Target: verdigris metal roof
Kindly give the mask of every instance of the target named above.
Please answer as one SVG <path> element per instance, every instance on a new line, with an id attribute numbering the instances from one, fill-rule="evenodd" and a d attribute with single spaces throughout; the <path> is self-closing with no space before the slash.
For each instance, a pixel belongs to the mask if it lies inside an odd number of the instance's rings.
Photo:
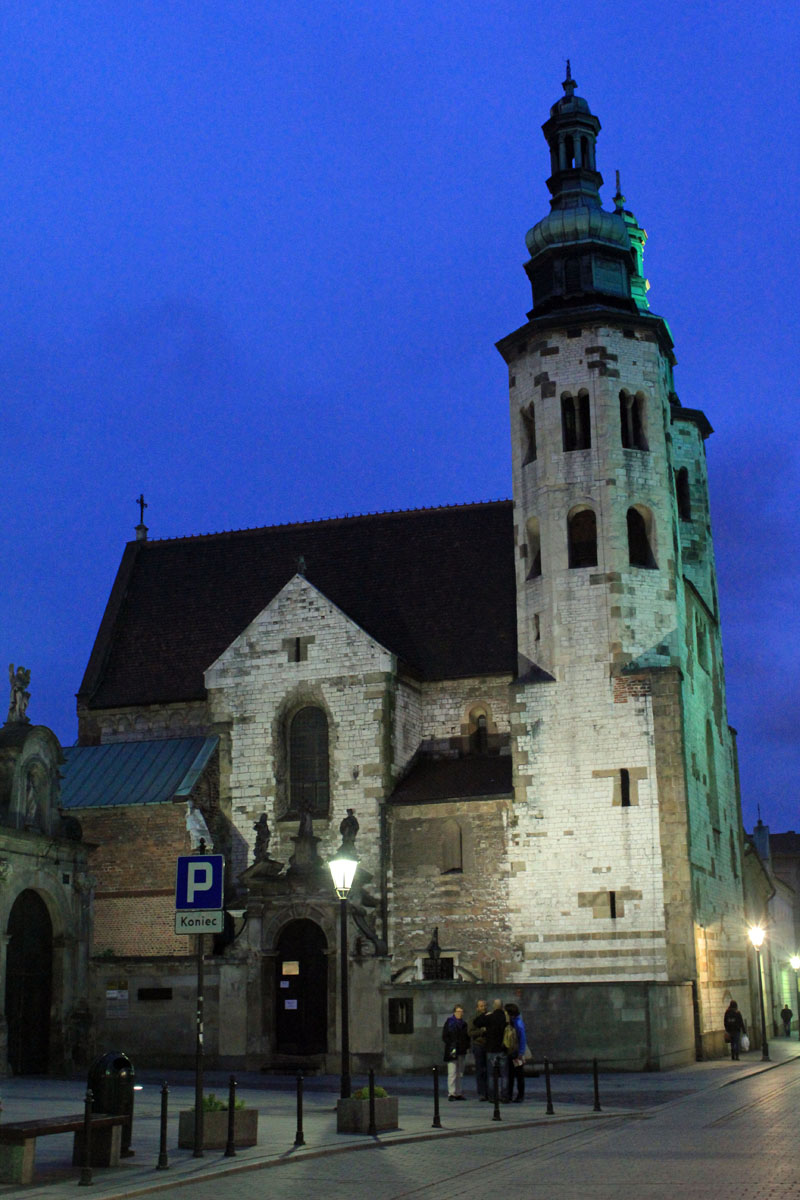
<path id="1" fill-rule="evenodd" d="M 102 744 L 98 746 L 76 746 L 63 749 L 65 762 L 62 768 L 61 807 L 65 809 L 79 809 L 164 803 L 188 796 L 218 744 L 218 736 Z"/>

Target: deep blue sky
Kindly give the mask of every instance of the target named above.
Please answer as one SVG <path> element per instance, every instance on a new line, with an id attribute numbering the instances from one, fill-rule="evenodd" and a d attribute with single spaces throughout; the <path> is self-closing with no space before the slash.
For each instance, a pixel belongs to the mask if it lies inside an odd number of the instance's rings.
<path id="1" fill-rule="evenodd" d="M 75 738 L 74 699 L 120 557 L 139 515 L 134 500 L 144 489 L 151 537 L 168 537 L 350 513 L 498 498 L 511 494 L 506 372 L 493 342 L 524 322 L 531 295 L 523 269 L 525 231 L 547 211 L 548 157 L 540 127 L 561 91 L 565 59 L 603 127 L 597 148 L 608 208 L 618 167 L 627 201 L 651 236 L 645 256 L 652 308 L 669 320 L 677 344 L 677 389 L 684 405 L 703 408 L 717 431 L 708 444 L 731 721 L 738 728 L 745 820 L 751 826 L 758 802 L 772 829 L 800 828 L 797 396 L 798 21 L 794 0 L 777 0 L 768 9 L 749 3 L 539 3 L 520 0 L 359 3 L 207 0 L 6 0 L 0 11 L 0 248 L 0 376 L 5 497 L 0 569 L 0 661 L 32 667 L 31 719 L 52 726 L 65 745 Z"/>

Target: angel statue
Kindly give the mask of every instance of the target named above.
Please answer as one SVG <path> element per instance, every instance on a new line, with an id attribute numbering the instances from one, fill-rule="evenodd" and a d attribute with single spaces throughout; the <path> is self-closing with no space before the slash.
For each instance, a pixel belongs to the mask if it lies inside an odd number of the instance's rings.
<path id="1" fill-rule="evenodd" d="M 26 689 L 30 683 L 31 671 L 21 666 L 15 668 L 12 662 L 9 666 L 9 676 L 11 688 L 11 695 L 7 723 L 24 723 L 29 721 L 26 712 L 30 698 L 30 694 Z"/>

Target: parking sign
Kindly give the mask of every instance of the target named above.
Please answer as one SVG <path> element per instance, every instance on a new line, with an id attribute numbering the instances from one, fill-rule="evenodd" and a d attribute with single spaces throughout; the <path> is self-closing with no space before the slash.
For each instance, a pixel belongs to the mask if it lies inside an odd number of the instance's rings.
<path id="1" fill-rule="evenodd" d="M 224 860 L 222 855 L 188 855 L 177 858 L 177 869 L 175 906 L 178 911 L 206 910 L 221 910 L 223 906 Z"/>

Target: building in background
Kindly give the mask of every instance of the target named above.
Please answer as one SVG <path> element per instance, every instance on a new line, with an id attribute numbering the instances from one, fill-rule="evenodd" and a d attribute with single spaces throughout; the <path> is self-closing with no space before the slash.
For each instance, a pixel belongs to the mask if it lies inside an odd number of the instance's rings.
<path id="1" fill-rule="evenodd" d="M 595 147 L 600 126 L 569 74 L 543 128 L 550 156 L 550 211 L 527 234 L 533 306 L 525 323 L 497 345 L 507 366 L 511 410 L 513 501 L 374 515 L 151 542 L 143 525 L 126 548 L 78 697 L 80 757 L 117 745 L 123 758 L 164 739 L 219 746 L 206 765 L 208 793 L 196 801 L 226 858 L 232 929 L 211 960 L 206 1049 L 220 1064 L 335 1066 L 337 1050 L 337 900 L 323 867 L 349 808 L 357 814 L 362 869 L 352 907 L 352 1046 L 358 1064 L 399 1070 L 428 1066 L 438 1027 L 453 1003 L 493 989 L 517 1000 L 537 1031 L 536 1051 L 576 1064 L 597 1056 L 616 1066 L 663 1066 L 722 1051 L 722 1016 L 732 994 L 746 1005 L 748 978 L 735 737 L 728 724 L 705 454 L 711 426 L 700 408 L 682 405 L 675 391 L 673 341 L 666 321 L 649 310 L 642 258 L 646 236 L 617 186 L 613 210 L 602 209 Z M 194 1035 L 173 949 L 162 955 L 172 904 L 163 879 L 149 898 L 135 945 L 99 912 L 95 970 L 106 981 L 125 982 L 129 1003 L 118 1029 L 139 1032 L 157 1015 L 169 1032 L 160 1057 L 191 1062 Z M 104 873 L 136 913 L 138 864 L 117 839 L 119 871 L 108 848 L 118 829 L 144 818 L 119 805 L 112 771 L 106 807 L 98 778 L 90 791 Z M 70 804 L 84 814 L 88 803 L 71 781 Z"/>

